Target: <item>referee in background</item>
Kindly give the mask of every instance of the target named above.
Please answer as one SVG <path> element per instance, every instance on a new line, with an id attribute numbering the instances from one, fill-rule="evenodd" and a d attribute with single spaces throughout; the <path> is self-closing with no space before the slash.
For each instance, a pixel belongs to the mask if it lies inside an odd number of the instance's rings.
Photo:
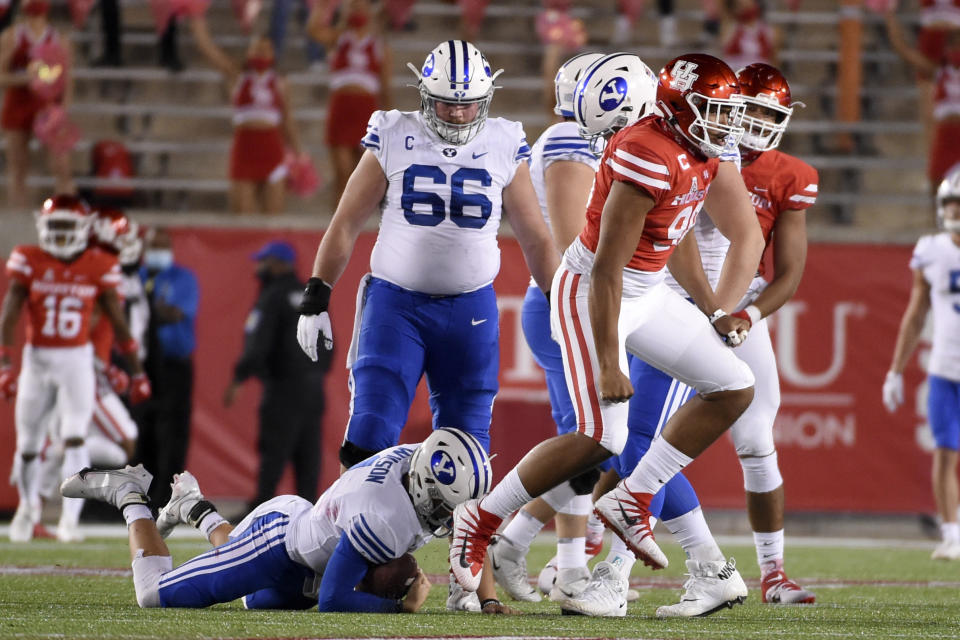
<path id="1" fill-rule="evenodd" d="M 288 461 L 293 462 L 296 493 L 311 502 L 316 500 L 320 466 L 319 461 L 320 434 L 324 407 L 324 377 L 330 366 L 331 352 L 325 352 L 315 364 L 304 354 L 297 341 L 298 308 L 305 285 L 296 275 L 294 268 L 296 257 L 294 248 L 286 242 L 274 241 L 266 244 L 251 257 L 256 263 L 255 274 L 261 283 L 260 293 L 245 323 L 244 349 L 234 368 L 233 380 L 224 393 L 223 403 L 227 408 L 233 404 L 241 384 L 250 377 L 258 377 L 264 386 L 259 412 L 259 439 L 260 468 L 256 494 L 249 504 L 257 505 L 275 496 L 277 485 Z"/>

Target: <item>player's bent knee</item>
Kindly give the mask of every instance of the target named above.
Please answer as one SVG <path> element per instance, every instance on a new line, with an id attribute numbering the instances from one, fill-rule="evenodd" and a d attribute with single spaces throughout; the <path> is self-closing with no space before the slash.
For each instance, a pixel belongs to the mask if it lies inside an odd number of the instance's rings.
<path id="1" fill-rule="evenodd" d="M 745 490 L 752 493 L 767 493 L 775 490 L 784 483 L 778 467 L 777 453 L 774 451 L 768 455 L 740 457 L 740 461 L 743 472 Z"/>
<path id="2" fill-rule="evenodd" d="M 142 608 L 157 608 L 162 606 L 159 595 L 159 582 L 163 574 L 172 570 L 172 558 L 168 556 L 144 556 L 141 548 L 132 562 L 133 578 L 138 606 Z"/>
<path id="3" fill-rule="evenodd" d="M 339 450 L 339 461 L 348 469 L 358 463 L 379 452 L 373 450 L 365 449 L 354 444 L 348 441 L 344 441 Z"/>
<path id="4" fill-rule="evenodd" d="M 577 495 L 562 508 L 557 510 L 558 513 L 573 516 L 588 516 L 592 510 L 593 504 L 591 496 L 588 494 L 584 495 Z"/>

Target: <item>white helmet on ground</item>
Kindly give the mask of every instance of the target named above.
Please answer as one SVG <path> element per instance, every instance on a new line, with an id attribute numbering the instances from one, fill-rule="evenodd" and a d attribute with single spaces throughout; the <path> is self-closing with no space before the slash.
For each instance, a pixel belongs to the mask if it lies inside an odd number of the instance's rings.
<path id="1" fill-rule="evenodd" d="M 450 40 L 436 46 L 427 56 L 423 65 L 419 70 L 408 62 L 408 66 L 418 77 L 418 86 L 421 96 L 421 111 L 426 122 L 443 140 L 456 145 L 463 145 L 473 139 L 484 126 L 495 87 L 493 83 L 503 70 L 492 72 L 489 63 L 480 51 L 471 43 L 461 40 Z M 480 104 L 475 118 L 470 123 L 456 124 L 444 121 L 437 116 L 436 105 L 437 101 L 454 104 Z"/>
<path id="2" fill-rule="evenodd" d="M 574 95 L 577 84 L 585 69 L 605 55 L 600 53 L 584 53 L 574 56 L 562 64 L 554 79 L 556 102 L 553 113 L 565 117 L 574 118 Z"/>
<path id="3" fill-rule="evenodd" d="M 657 77 L 638 56 L 626 53 L 614 53 L 600 58 L 584 70 L 575 90 L 574 99 L 574 115 L 582 137 L 591 140 L 591 147 L 595 152 L 603 147 L 602 141 L 617 131 L 636 122 L 646 116 L 655 113 L 655 104 L 657 85 Z"/>
<path id="4" fill-rule="evenodd" d="M 408 490 L 419 518 L 424 525 L 437 536 L 446 535 L 454 507 L 467 500 L 481 497 L 489 491 L 492 480 L 492 472 L 487 454 L 475 437 L 458 429 L 441 428 L 434 431 L 419 447 L 411 458 L 408 482 Z"/>
<path id="5" fill-rule="evenodd" d="M 953 201 L 960 201 L 960 164 L 951 169 L 938 187 L 936 198 L 937 220 L 939 227 L 951 233 L 960 233 L 960 219 L 947 220 L 945 215 L 946 213 L 946 203 Z"/>

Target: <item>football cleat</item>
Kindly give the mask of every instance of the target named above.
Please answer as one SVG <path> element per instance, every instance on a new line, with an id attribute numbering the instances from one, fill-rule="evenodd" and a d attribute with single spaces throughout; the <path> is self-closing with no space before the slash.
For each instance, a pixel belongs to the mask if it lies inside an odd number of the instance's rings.
<path id="1" fill-rule="evenodd" d="M 26 502 L 21 501 L 10 524 L 9 531 L 10 542 L 18 543 L 29 542 L 33 536 L 34 524 L 34 518 L 29 507 Z"/>
<path id="2" fill-rule="evenodd" d="M 160 510 L 156 522 L 157 528 L 162 538 L 166 538 L 178 524 L 189 523 L 189 516 L 192 508 L 200 501 L 205 499 L 194 476 L 187 471 L 182 473 L 175 474 L 171 486 L 171 497 L 167 504 Z"/>
<path id="3" fill-rule="evenodd" d="M 502 522 L 501 518 L 482 509 L 479 499 L 472 499 L 458 505 L 453 512 L 452 537 L 449 554 L 450 565 L 457 582 L 467 591 L 475 592 L 479 586 L 483 566 L 490 539 Z"/>
<path id="4" fill-rule="evenodd" d="M 549 600 L 559 602 L 579 596 L 591 580 L 591 574 L 589 569 L 585 565 L 581 567 L 558 569 L 552 589 L 549 594 Z"/>
<path id="5" fill-rule="evenodd" d="M 619 536 L 642 562 L 653 569 L 662 569 L 668 566 L 668 560 L 655 541 L 650 525 L 649 505 L 652 498 L 652 494 L 632 493 L 626 489 L 624 481 L 620 481 L 615 488 L 595 502 L 595 512 L 608 528 Z"/>
<path id="6" fill-rule="evenodd" d="M 127 465 L 124 469 L 114 470 L 102 470 L 86 468 L 64 480 L 60 488 L 61 494 L 65 497 L 94 499 L 114 505 L 119 509 L 131 504 L 146 504 L 146 495 L 153 476 L 140 464 L 135 467 Z"/>
<path id="7" fill-rule="evenodd" d="M 721 561 L 701 562 L 694 560 L 686 560 L 689 578 L 684 585 L 684 591 L 678 604 L 657 607 L 656 614 L 657 618 L 682 617 L 700 617 L 709 615 L 725 607 L 730 608 L 745 601 L 748 595 L 748 590 L 741 576 L 735 567 L 735 561 L 732 557 L 728 562 Z"/>
<path id="8" fill-rule="evenodd" d="M 557 556 L 553 556 L 547 563 L 541 571 L 538 577 L 537 587 L 543 595 L 549 597 L 557 576 L 558 568 L 558 561 Z"/>
<path id="9" fill-rule="evenodd" d="M 528 579 L 525 552 L 504 536 L 500 535 L 492 537 L 489 550 L 494 577 L 497 583 L 515 600 L 527 602 L 538 602 L 542 599 L 540 595 L 530 584 Z"/>
<path id="10" fill-rule="evenodd" d="M 761 580 L 762 603 L 781 604 L 807 604 L 815 602 L 815 594 L 802 588 L 787 577 L 783 570 L 779 569 L 765 574 Z"/>
<path id="11" fill-rule="evenodd" d="M 931 559 L 938 560 L 956 560 L 960 559 L 960 542 L 952 541 L 943 541 L 935 548 L 931 555 Z"/>
<path id="12" fill-rule="evenodd" d="M 613 565 L 604 561 L 598 563 L 594 568 L 592 577 L 583 590 L 578 596 L 561 601 L 561 610 L 564 615 L 583 615 L 601 617 L 621 617 L 626 615 L 627 606 L 626 593 L 628 585 L 627 581 Z"/>
<path id="13" fill-rule="evenodd" d="M 446 603 L 446 609 L 449 611 L 457 611 L 480 612 L 481 610 L 479 599 L 476 592 L 466 591 L 456 580 L 452 572 L 449 577 L 449 582 L 448 597 Z"/>

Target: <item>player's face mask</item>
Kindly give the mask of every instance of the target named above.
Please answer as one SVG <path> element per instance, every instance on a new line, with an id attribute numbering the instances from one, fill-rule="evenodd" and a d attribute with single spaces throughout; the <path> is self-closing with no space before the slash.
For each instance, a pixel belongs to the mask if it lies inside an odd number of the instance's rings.
<path id="1" fill-rule="evenodd" d="M 950 200 L 943 204 L 943 211 L 942 226 L 944 230 L 953 233 L 960 233 L 960 200 Z"/>

